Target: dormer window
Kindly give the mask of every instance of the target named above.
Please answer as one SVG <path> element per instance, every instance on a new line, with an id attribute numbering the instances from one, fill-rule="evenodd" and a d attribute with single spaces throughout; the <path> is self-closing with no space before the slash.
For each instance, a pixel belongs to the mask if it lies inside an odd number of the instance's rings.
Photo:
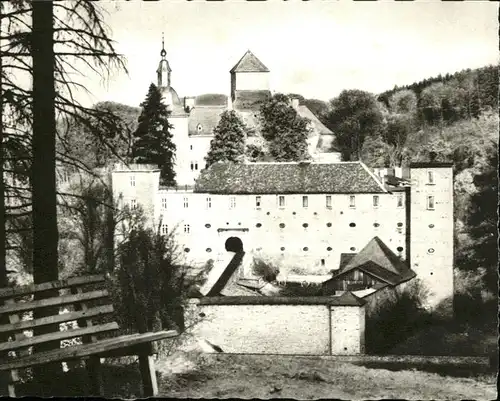
<path id="1" fill-rule="evenodd" d="M 201 124 L 198 124 L 196 128 L 198 133 L 202 133 L 201 132 L 203 128 Z"/>

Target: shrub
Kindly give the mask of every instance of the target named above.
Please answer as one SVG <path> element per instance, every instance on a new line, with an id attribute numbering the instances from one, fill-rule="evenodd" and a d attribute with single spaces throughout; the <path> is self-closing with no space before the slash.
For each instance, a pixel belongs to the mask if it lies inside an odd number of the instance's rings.
<path id="1" fill-rule="evenodd" d="M 366 321 L 365 336 L 365 344 L 367 353 L 382 353 L 389 350 L 399 343 L 405 340 L 418 330 L 430 325 L 432 315 L 422 307 L 428 295 L 425 289 L 418 279 L 414 279 L 403 288 L 396 290 L 393 295 L 383 302 L 381 302 Z"/>
<path id="2" fill-rule="evenodd" d="M 262 277 L 265 281 L 270 282 L 275 281 L 277 276 L 279 273 L 279 268 L 271 263 L 267 262 L 260 258 L 253 258 L 253 265 L 252 269 L 255 274 Z"/>
<path id="3" fill-rule="evenodd" d="M 176 329 L 180 331 L 183 329 L 183 304 L 192 284 L 192 280 L 187 277 L 187 267 L 179 263 L 179 253 L 173 240 L 173 236 L 164 237 L 144 228 L 140 228 L 131 232 L 129 238 L 119 246 L 118 253 L 119 264 L 113 281 L 114 295 L 117 300 L 118 318 L 122 326 L 130 330 L 142 332 L 166 329 Z"/>
<path id="4" fill-rule="evenodd" d="M 322 288 L 321 284 L 311 283 L 306 284 L 298 283 L 287 283 L 280 289 L 280 296 L 288 296 L 292 297 L 301 296 L 318 296 L 322 295 Z"/>

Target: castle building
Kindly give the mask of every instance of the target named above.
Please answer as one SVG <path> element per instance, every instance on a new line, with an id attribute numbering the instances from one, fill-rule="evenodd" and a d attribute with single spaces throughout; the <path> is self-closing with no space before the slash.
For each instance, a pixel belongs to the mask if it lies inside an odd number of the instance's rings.
<path id="1" fill-rule="evenodd" d="M 453 297 L 453 172 L 451 163 L 411 164 L 404 178 L 384 171 L 377 174 L 362 162 L 341 162 L 339 153 L 331 151 L 335 136 L 305 106 L 292 102 L 298 113 L 311 119 L 309 150 L 313 160 L 305 162 L 263 162 L 235 164 L 216 163 L 205 169 L 204 159 L 209 149 L 212 132 L 224 110 L 233 108 L 248 125 L 258 130 L 258 111 L 260 104 L 271 96 L 269 81 L 270 70 L 248 50 L 230 72 L 231 96 L 205 95 L 181 100 L 171 85 L 171 70 L 163 47 L 158 68 L 158 83 L 170 112 L 174 140 L 177 147 L 176 160 L 177 188 L 159 187 L 160 170 L 155 166 L 141 165 L 116 166 L 112 174 L 113 196 L 132 209 L 142 206 L 150 225 L 164 235 L 173 233 L 187 263 L 193 266 L 203 266 L 209 260 L 222 263 L 235 245 L 244 252 L 279 266 L 280 274 L 327 275 L 332 278 L 324 286 L 326 290 L 346 288 L 353 279 L 359 285 L 397 285 L 418 277 L 429 290 L 428 305 L 435 306 Z M 252 272 L 244 271 L 243 276 L 250 277 Z"/>
<path id="2" fill-rule="evenodd" d="M 429 290 L 429 305 L 436 305 L 453 296 L 453 177 L 451 164 L 415 164 L 410 166 L 410 178 L 408 186 L 393 186 L 383 182 L 362 162 L 340 162 L 332 163 L 312 162 L 234 164 L 216 163 L 201 172 L 193 189 L 159 188 L 159 170 L 146 166 L 136 165 L 117 167 L 112 174 L 113 194 L 132 208 L 141 205 L 153 227 L 158 228 L 162 234 L 173 232 L 188 264 L 199 267 L 211 259 L 217 262 L 224 259 L 230 242 L 238 242 L 246 252 L 279 265 L 281 270 L 306 274 L 337 274 L 348 258 L 360 252 L 375 237 L 384 250 L 389 250 L 409 267 Z M 412 279 L 415 275 L 403 272 L 407 279 Z"/>
<path id="3" fill-rule="evenodd" d="M 182 101 L 176 91 L 172 86 L 172 70 L 166 57 L 167 53 L 162 43 L 161 58 L 157 70 L 157 85 L 162 94 L 164 102 L 170 112 L 169 121 L 173 126 L 172 133 L 174 142 L 176 146 L 176 164 L 175 169 L 177 186 L 192 187 L 201 171 L 206 165 L 205 158 L 208 153 L 213 135 L 213 130 L 219 122 L 221 114 L 226 110 L 235 110 L 249 130 L 247 144 L 253 143 L 258 140 L 257 135 L 259 123 L 259 110 L 261 105 L 273 95 L 270 86 L 270 71 L 251 51 L 247 51 L 230 71 L 230 95 L 216 94 L 204 94 L 194 97 L 184 97 Z M 335 136 L 305 105 L 301 105 L 297 99 L 292 99 L 292 105 L 302 117 L 310 119 L 310 132 L 308 140 L 309 153 L 315 161 L 340 161 L 340 153 L 335 150 Z"/>

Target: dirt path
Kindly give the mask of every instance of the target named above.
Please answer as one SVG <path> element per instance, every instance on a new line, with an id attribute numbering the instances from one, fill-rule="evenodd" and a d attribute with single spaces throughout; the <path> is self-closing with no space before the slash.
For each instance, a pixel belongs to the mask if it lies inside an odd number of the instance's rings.
<path id="1" fill-rule="evenodd" d="M 398 398 L 409 399 L 464 399 L 487 400 L 496 399 L 496 381 L 494 377 L 469 378 L 447 377 L 419 371 L 391 371 L 383 369 L 369 369 L 359 366 L 312 358 L 267 356 L 250 356 L 221 354 L 201 356 L 197 369 L 164 378 L 160 383 L 161 395 L 166 397 L 245 398 L 281 398 L 314 399 L 321 398 L 364 399 Z"/>

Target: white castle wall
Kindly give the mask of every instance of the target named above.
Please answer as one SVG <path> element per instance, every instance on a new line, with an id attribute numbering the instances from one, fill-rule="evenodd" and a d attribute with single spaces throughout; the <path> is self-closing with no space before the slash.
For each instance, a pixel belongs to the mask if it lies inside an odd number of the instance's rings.
<path id="1" fill-rule="evenodd" d="M 270 90 L 269 73 L 267 72 L 239 72 L 235 74 L 235 90 Z"/>
<path id="2" fill-rule="evenodd" d="M 411 267 L 430 291 L 429 304 L 436 305 L 451 298 L 453 294 L 453 266 L 454 262 L 453 245 L 453 172 L 451 167 L 420 167 L 422 168 L 411 168 Z M 434 209 L 429 209 L 427 204 L 429 195 L 434 197 Z M 430 183 L 428 179 L 429 171 L 433 174 L 434 182 Z"/>
<path id="3" fill-rule="evenodd" d="M 113 172 L 113 189 L 115 196 L 121 193 L 125 202 L 135 199 L 151 213 L 156 228 L 162 222 L 169 231 L 176 230 L 176 240 L 185 254 L 186 260 L 195 266 L 204 264 L 209 259 L 219 260 L 225 253 L 225 241 L 232 236 L 237 236 L 242 240 L 245 250 L 279 265 L 284 273 L 295 271 L 311 274 L 324 274 L 339 267 L 341 253 L 359 252 L 374 236 L 378 236 L 391 249 L 403 258 L 407 257 L 406 236 L 410 232 L 411 254 L 411 267 L 430 290 L 429 306 L 436 305 L 453 294 L 453 211 L 452 168 L 433 168 L 435 183 L 428 186 L 426 179 L 429 169 L 421 168 L 411 169 L 412 179 L 411 198 L 407 203 L 405 192 L 379 194 L 379 207 L 373 207 L 373 194 L 356 194 L 356 206 L 352 209 L 349 204 L 350 194 L 332 194 L 331 209 L 326 206 L 326 194 L 309 194 L 307 208 L 303 207 L 303 194 L 243 195 L 227 195 L 196 193 L 191 191 L 158 189 L 159 172 L 139 170 L 123 170 Z M 435 210 L 427 210 L 427 196 L 435 196 Z M 280 208 L 278 196 L 285 196 L 285 206 Z M 407 219 L 407 204 L 410 204 L 411 218 Z M 131 174 L 135 177 L 135 187 L 130 186 Z M 256 204 L 256 196 L 260 196 L 260 208 Z M 402 206 L 398 207 L 398 197 L 402 197 Z M 412 227 L 406 227 L 408 220 Z"/>

